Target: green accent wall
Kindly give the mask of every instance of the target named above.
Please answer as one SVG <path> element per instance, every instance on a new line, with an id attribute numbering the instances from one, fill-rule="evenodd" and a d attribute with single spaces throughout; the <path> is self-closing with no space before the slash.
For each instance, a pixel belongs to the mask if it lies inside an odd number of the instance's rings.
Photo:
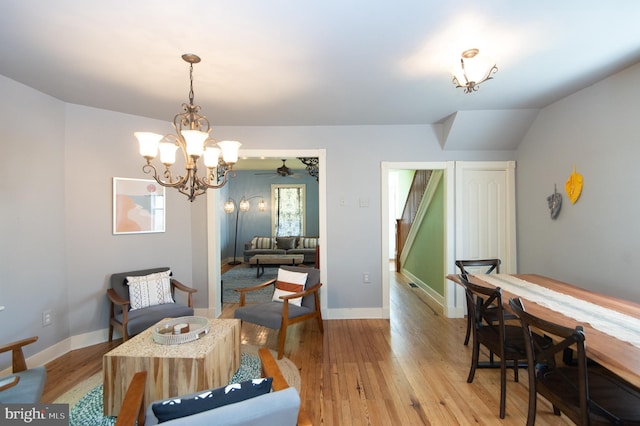
<path id="1" fill-rule="evenodd" d="M 403 267 L 433 290 L 444 297 L 445 273 L 445 214 L 444 179 L 440 179 L 433 197 L 422 222 L 419 226 L 414 243 L 406 259 Z"/>

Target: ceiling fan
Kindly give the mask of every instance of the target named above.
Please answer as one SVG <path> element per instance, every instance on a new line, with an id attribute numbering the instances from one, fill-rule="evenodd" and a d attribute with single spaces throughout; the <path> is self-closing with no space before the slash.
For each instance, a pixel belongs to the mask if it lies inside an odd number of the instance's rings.
<path id="1" fill-rule="evenodd" d="M 282 159 L 282 166 L 278 167 L 275 172 L 276 173 L 254 173 L 257 175 L 271 175 L 273 174 L 278 175 L 284 177 L 293 176 L 294 173 L 293 170 L 286 166 L 286 159 Z"/>

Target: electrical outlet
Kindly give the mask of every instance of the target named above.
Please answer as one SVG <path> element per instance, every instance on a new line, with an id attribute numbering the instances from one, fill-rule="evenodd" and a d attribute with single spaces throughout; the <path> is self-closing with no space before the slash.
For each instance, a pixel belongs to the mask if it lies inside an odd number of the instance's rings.
<path id="1" fill-rule="evenodd" d="M 43 327 L 51 325 L 52 321 L 52 312 L 51 310 L 47 310 L 42 313 L 42 325 Z"/>
<path id="2" fill-rule="evenodd" d="M 370 283 L 370 274 L 368 272 L 364 272 L 363 275 L 363 282 L 366 283 Z"/>

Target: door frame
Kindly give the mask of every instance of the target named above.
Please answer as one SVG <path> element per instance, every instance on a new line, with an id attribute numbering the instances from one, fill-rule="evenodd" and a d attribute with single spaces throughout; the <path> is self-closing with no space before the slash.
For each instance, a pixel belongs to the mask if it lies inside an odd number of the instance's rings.
<path id="1" fill-rule="evenodd" d="M 327 208 L 326 185 L 327 171 L 326 149 L 239 149 L 239 158 L 248 157 L 285 158 L 290 157 L 319 157 L 318 172 L 318 202 L 320 250 L 320 269 L 323 286 L 323 291 L 330 292 L 330 284 L 327 280 L 326 260 L 327 256 Z M 207 241 L 208 295 L 207 316 L 214 318 L 219 317 L 222 311 L 221 294 L 221 284 L 220 233 L 220 216 L 222 209 L 216 206 L 221 206 L 223 201 L 218 190 L 209 190 L 207 194 Z M 327 297 L 320 298 L 322 315 L 326 317 L 327 305 Z"/>
<path id="2" fill-rule="evenodd" d="M 381 199 L 382 243 L 381 251 L 383 312 L 389 317 L 389 307 L 390 287 L 388 261 L 389 247 L 389 170 L 444 170 L 445 200 L 445 262 L 444 269 L 448 275 L 456 273 L 455 261 L 456 257 L 456 238 L 457 232 L 456 217 L 456 194 L 457 174 L 465 170 L 501 170 L 506 172 L 507 178 L 506 194 L 507 198 L 507 242 L 509 254 L 505 260 L 507 269 L 515 273 L 517 265 L 516 238 L 515 195 L 515 161 L 467 161 L 433 162 L 381 162 Z M 466 313 L 466 302 L 463 289 L 458 285 L 443 277 L 445 290 L 443 312 L 446 317 L 455 318 L 462 318 Z"/>
<path id="3" fill-rule="evenodd" d="M 390 290 L 389 263 L 389 249 L 390 245 L 389 238 L 390 227 L 389 206 L 390 199 L 389 194 L 389 175 L 391 170 L 443 170 L 444 174 L 445 208 L 445 262 L 444 269 L 447 274 L 454 273 L 455 263 L 455 162 L 449 161 L 445 162 L 381 162 L 381 223 L 382 231 L 381 254 L 382 299 L 383 303 L 382 309 L 386 319 L 390 317 Z M 444 300 L 444 314 L 448 317 L 463 317 L 465 313 L 464 304 L 456 291 L 456 284 L 442 276 L 445 291 Z"/>

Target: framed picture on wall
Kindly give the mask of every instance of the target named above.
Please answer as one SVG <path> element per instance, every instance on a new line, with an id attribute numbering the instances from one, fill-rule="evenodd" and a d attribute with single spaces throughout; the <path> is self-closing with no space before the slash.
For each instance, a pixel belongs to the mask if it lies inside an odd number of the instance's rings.
<path id="1" fill-rule="evenodd" d="M 113 177 L 113 234 L 156 233 L 165 231 L 165 188 L 153 180 L 122 178 Z"/>

